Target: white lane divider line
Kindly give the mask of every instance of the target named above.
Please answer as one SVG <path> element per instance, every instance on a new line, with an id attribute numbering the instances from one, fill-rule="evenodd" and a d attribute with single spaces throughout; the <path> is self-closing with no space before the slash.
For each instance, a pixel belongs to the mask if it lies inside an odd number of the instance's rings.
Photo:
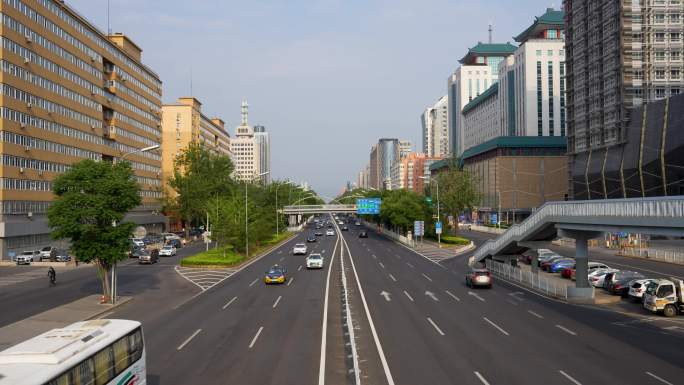
<path id="1" fill-rule="evenodd" d="M 234 297 L 221 308 L 223 309 L 225 310 L 228 306 L 230 306 L 236 299 L 237 301 L 237 297 Z"/>
<path id="2" fill-rule="evenodd" d="M 469 290 L 468 295 L 472 296 L 476 298 L 482 302 L 486 302 L 484 298 L 481 297 L 477 294 L 471 291 L 470 292 Z"/>
<path id="3" fill-rule="evenodd" d="M 285 257 L 282 257 L 278 260 L 282 262 L 283 260 L 284 262 Z"/>
<path id="4" fill-rule="evenodd" d="M 518 306 L 518 303 L 514 301 L 509 299 L 510 300 L 507 300 L 508 303 L 514 306 Z"/>
<path id="5" fill-rule="evenodd" d="M 474 371 L 474 373 L 478 379 L 482 382 L 482 384 L 486 385 L 490 385 L 488 381 L 477 371 Z"/>
<path id="6" fill-rule="evenodd" d="M 461 301 L 460 298 L 455 295 L 449 291 L 447 290 L 444 291 L 448 294 L 448 295 L 454 299 L 459 302 Z"/>
<path id="7" fill-rule="evenodd" d="M 576 385 L 582 385 L 581 383 L 563 371 L 561 370 L 559 370 L 559 373 L 565 377 L 567 379 Z"/>
<path id="8" fill-rule="evenodd" d="M 397 259 L 401 259 L 401 256 L 399 254 L 395 254 L 397 258 Z"/>
<path id="9" fill-rule="evenodd" d="M 415 268 L 414 265 L 410 264 L 412 263 L 406 262 L 407 265 L 412 268 Z"/>
<path id="10" fill-rule="evenodd" d="M 385 265 L 383 263 L 379 262 L 379 265 L 383 268 L 385 268 Z"/>
<path id="11" fill-rule="evenodd" d="M 407 296 L 410 301 L 414 302 L 414 300 L 406 290 L 403 291 L 406 296 Z"/>
<path id="12" fill-rule="evenodd" d="M 562 326 L 557 324 L 558 325 L 554 325 L 561 330 L 562 330 L 567 333 L 572 335 L 575 336 L 577 335 L 577 333 Z"/>
<path id="13" fill-rule="evenodd" d="M 499 326 L 490 320 L 486 317 L 483 317 L 484 320 L 492 326 L 494 327 L 502 333 L 507 336 L 509 336 L 509 333 Z"/>
<path id="14" fill-rule="evenodd" d="M 272 307 L 274 309 L 275 309 L 282 298 L 282 296 L 279 296 L 274 303 Z"/>
<path id="15" fill-rule="evenodd" d="M 294 280 L 294 277 L 288 279 L 288 284 L 287 282 L 286 286 L 290 286 Z"/>
<path id="16" fill-rule="evenodd" d="M 319 372 L 319 378 L 318 385 L 325 385 L 325 370 L 326 362 L 327 340 L 327 332 L 328 310 L 328 302 L 331 272 L 333 263 L 339 240 L 339 237 L 336 237 L 335 245 L 333 251 L 331 260 L 328 267 L 325 289 L 324 305 L 323 309 L 322 332 L 320 353 Z M 287 285 L 291 284 L 290 280 Z"/>
<path id="17" fill-rule="evenodd" d="M 372 254 L 372 257 L 375 259 L 377 259 L 377 256 L 374 254 Z"/>
<path id="18" fill-rule="evenodd" d="M 649 376 L 659 381 L 664 384 L 669 385 L 673 385 L 673 384 L 658 376 L 650 372 L 646 371 L 645 373 Z"/>
<path id="19" fill-rule="evenodd" d="M 185 340 L 182 344 L 177 347 L 177 350 L 180 351 L 184 347 L 198 334 L 203 330 L 201 329 L 197 329 L 192 335 Z"/>
<path id="20" fill-rule="evenodd" d="M 303 265 L 301 265 L 298 267 L 298 271 L 301 271 L 303 267 Z"/>
<path id="21" fill-rule="evenodd" d="M 259 278 L 256 278 L 255 280 L 250 283 L 249 287 L 251 287 L 259 281 Z"/>
<path id="22" fill-rule="evenodd" d="M 528 314 L 529 313 L 536 317 L 540 319 L 544 319 L 544 317 L 537 313 L 531 310 L 528 310 Z"/>
<path id="23" fill-rule="evenodd" d="M 437 325 L 430 317 L 427 317 L 427 319 L 437 331 L 440 335 L 444 336 L 445 334 Z"/>
<path id="24" fill-rule="evenodd" d="M 427 280 L 431 282 L 433 281 L 430 277 L 423 273 L 421 273 L 423 277 L 427 279 Z"/>
<path id="25" fill-rule="evenodd" d="M 261 333 L 264 328 L 261 326 L 258 330 L 254 337 L 249 345 L 249 349 L 251 349 L 253 347 Z"/>
<path id="26" fill-rule="evenodd" d="M 391 279 L 395 282 L 397 282 L 397 279 L 391 274 L 389 274 L 390 279 Z"/>

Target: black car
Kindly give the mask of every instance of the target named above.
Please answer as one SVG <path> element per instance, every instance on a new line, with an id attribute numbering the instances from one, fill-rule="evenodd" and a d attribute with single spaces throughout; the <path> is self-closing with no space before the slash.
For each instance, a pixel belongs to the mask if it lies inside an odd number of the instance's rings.
<path id="1" fill-rule="evenodd" d="M 307 238 L 307 240 L 306 241 L 310 243 L 315 242 L 317 241 L 316 234 L 310 234 Z"/>
<path id="2" fill-rule="evenodd" d="M 368 238 L 368 235 L 366 231 L 360 231 L 359 234 L 359 238 Z"/>
<path id="3" fill-rule="evenodd" d="M 345 225 L 341 227 L 341 231 L 348 231 L 348 227 Z"/>

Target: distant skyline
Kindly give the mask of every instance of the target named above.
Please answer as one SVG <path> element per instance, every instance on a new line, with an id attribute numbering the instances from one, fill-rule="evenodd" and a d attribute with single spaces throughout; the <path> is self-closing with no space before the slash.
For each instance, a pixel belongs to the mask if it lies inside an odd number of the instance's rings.
<path id="1" fill-rule="evenodd" d="M 143 62 L 159 74 L 163 82 L 163 102 L 170 103 L 183 96 L 195 95 L 202 103 L 205 115 L 222 117 L 232 137 L 240 120 L 240 102 L 246 99 L 250 105 L 250 125 L 264 125 L 272 137 L 272 179 L 290 179 L 296 182 L 308 181 L 311 188 L 327 196 L 334 196 L 350 181 L 355 182 L 357 174 L 367 162 L 371 145 L 381 136 L 411 140 L 414 150 L 421 148 L 420 113 L 446 93 L 446 80 L 468 48 L 488 38 L 488 22 L 493 24 L 495 42 L 514 42 L 512 37 L 526 28 L 553 3 L 534 0 L 511 1 L 383 0 L 256 0 L 250 1 L 110 0 L 110 23 L 112 32 L 123 32 L 143 48 Z M 67 0 L 68 4 L 102 30 L 107 32 L 107 0 Z"/>

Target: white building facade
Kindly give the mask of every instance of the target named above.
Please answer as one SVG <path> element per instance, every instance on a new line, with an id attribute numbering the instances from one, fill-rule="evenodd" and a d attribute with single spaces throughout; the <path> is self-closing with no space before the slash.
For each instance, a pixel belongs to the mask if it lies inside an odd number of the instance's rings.
<path id="1" fill-rule="evenodd" d="M 448 95 L 444 95 L 431 107 L 427 108 L 421 116 L 422 132 L 422 137 L 423 141 L 422 152 L 430 157 L 447 157 L 449 153 L 448 106 Z"/>
<path id="2" fill-rule="evenodd" d="M 271 152 L 270 148 L 271 148 L 270 136 L 264 126 L 258 125 L 253 127 L 255 146 L 258 147 L 258 153 L 259 159 L 258 163 L 259 167 L 256 175 L 268 172 L 268 174 L 263 175 L 260 179 L 263 184 L 268 184 L 271 180 Z"/>
<path id="3" fill-rule="evenodd" d="M 463 142 L 464 150 L 466 150 L 502 135 L 501 122 L 499 116 L 500 105 L 499 104 L 499 84 L 494 84 L 488 89 L 465 106 L 462 111 L 463 121 Z"/>
<path id="4" fill-rule="evenodd" d="M 236 136 L 230 141 L 231 151 L 233 153 L 234 165 L 234 174 L 235 178 L 241 181 L 246 181 L 251 182 L 255 181 L 261 170 L 260 159 L 260 147 L 255 140 L 254 129 L 248 123 L 248 105 L 244 101 L 241 108 L 242 120 L 240 125 L 236 129 Z"/>

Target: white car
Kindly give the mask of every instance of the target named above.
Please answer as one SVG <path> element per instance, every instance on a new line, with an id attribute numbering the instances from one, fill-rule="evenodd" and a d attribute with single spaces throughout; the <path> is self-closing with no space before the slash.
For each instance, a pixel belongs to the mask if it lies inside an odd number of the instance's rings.
<path id="1" fill-rule="evenodd" d="M 592 272 L 588 275 L 589 281 L 590 284 L 595 287 L 602 287 L 604 282 L 605 277 L 608 273 L 615 272 L 619 271 L 620 270 L 608 268 L 610 269 L 597 269 Z"/>
<path id="2" fill-rule="evenodd" d="M 306 244 L 302 243 L 296 243 L 293 249 L 293 254 L 296 255 L 306 255 L 308 250 Z"/>
<path id="3" fill-rule="evenodd" d="M 638 279 L 630 282 L 628 295 L 631 300 L 638 301 L 643 301 L 643 296 L 649 284 L 656 281 L 655 279 Z"/>
<path id="4" fill-rule="evenodd" d="M 329 228 L 326 232 L 326 236 L 334 236 L 335 234 L 334 230 L 330 229 Z"/>
<path id="5" fill-rule="evenodd" d="M 135 246 L 144 247 L 145 245 L 142 239 L 140 238 L 132 238 L 131 241 Z"/>
<path id="6" fill-rule="evenodd" d="M 322 269 L 324 264 L 324 260 L 321 254 L 317 253 L 312 253 L 307 257 L 306 262 L 306 267 L 307 269 L 311 269 L 315 268 Z"/>
<path id="7" fill-rule="evenodd" d="M 175 256 L 177 251 L 175 247 L 173 246 L 168 245 L 163 247 L 162 247 L 159 252 L 159 256 Z"/>
<path id="8" fill-rule="evenodd" d="M 30 264 L 35 261 L 33 260 L 35 259 L 39 259 L 40 251 L 36 250 L 32 250 L 34 251 L 25 251 L 21 254 L 15 257 L 15 260 L 17 265 L 26 264 Z"/>

